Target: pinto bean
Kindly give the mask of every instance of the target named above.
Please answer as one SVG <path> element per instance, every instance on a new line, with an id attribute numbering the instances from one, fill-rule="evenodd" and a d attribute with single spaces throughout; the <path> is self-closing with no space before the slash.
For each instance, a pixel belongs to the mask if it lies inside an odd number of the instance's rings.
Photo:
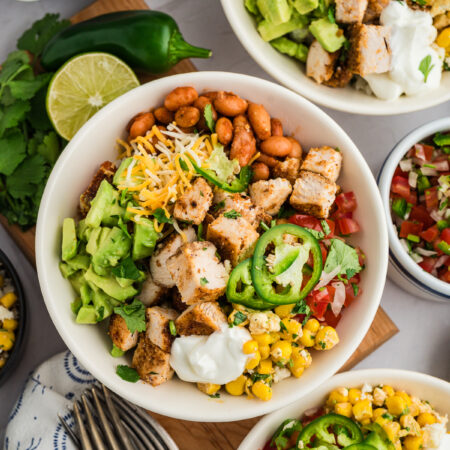
<path id="1" fill-rule="evenodd" d="M 287 137 L 287 139 L 291 142 L 292 146 L 292 150 L 291 151 L 287 156 L 291 158 L 301 159 L 302 157 L 302 148 L 300 144 L 295 138 L 291 137 Z"/>
<path id="2" fill-rule="evenodd" d="M 292 149 L 292 145 L 291 141 L 287 138 L 282 136 L 271 136 L 260 144 L 261 151 L 265 153 L 270 156 L 281 157 L 285 157 L 290 153 Z"/>
<path id="3" fill-rule="evenodd" d="M 182 106 L 176 111 L 175 115 L 175 119 L 176 123 L 179 127 L 186 128 L 192 127 L 196 125 L 200 118 L 200 111 L 196 107 L 190 106 Z"/>
<path id="4" fill-rule="evenodd" d="M 221 117 L 216 121 L 215 131 L 217 134 L 219 142 L 223 145 L 228 145 L 231 141 L 233 137 L 233 126 L 230 120 L 225 117 Z"/>
<path id="5" fill-rule="evenodd" d="M 219 91 L 208 91 L 203 93 L 200 95 L 208 98 L 212 101 L 213 101 L 217 98 L 218 92 Z"/>
<path id="6" fill-rule="evenodd" d="M 174 113 L 163 106 L 162 107 L 156 108 L 153 113 L 157 121 L 161 123 L 166 125 L 170 123 L 174 120 Z"/>
<path id="7" fill-rule="evenodd" d="M 234 117 L 238 115 L 244 114 L 247 109 L 248 105 L 247 101 L 232 93 L 220 91 L 214 101 L 214 105 L 217 112 L 223 115 L 230 117 Z"/>
<path id="8" fill-rule="evenodd" d="M 282 123 L 279 119 L 275 118 L 272 118 L 271 121 L 271 132 L 272 136 L 283 136 L 283 128 Z"/>
<path id="9" fill-rule="evenodd" d="M 264 106 L 259 104 L 255 104 L 251 103 L 248 108 L 248 114 L 249 120 L 253 129 L 255 133 L 259 139 L 264 140 L 271 136 L 271 121 L 270 116 Z"/>
<path id="10" fill-rule="evenodd" d="M 164 106 L 170 111 L 177 111 L 180 107 L 192 105 L 198 97 L 198 94 L 194 87 L 187 86 L 185 87 L 177 87 L 167 95 L 164 101 Z"/>
<path id="11" fill-rule="evenodd" d="M 250 124 L 246 116 L 242 115 L 237 115 L 233 120 L 233 125 L 234 129 L 241 128 L 245 128 L 249 130 L 251 130 Z"/>
<path id="12" fill-rule="evenodd" d="M 200 96 L 194 103 L 193 106 L 199 109 L 202 115 L 204 114 L 204 110 L 207 105 L 211 105 L 211 109 L 213 120 L 216 121 L 217 119 L 217 113 L 213 105 L 212 106 L 212 101 L 208 98 L 204 96 Z"/>
<path id="13" fill-rule="evenodd" d="M 261 180 L 266 180 L 268 179 L 270 175 L 270 171 L 269 167 L 265 164 L 261 162 L 256 162 L 252 164 L 253 175 L 252 180 L 253 182 Z"/>
<path id="14" fill-rule="evenodd" d="M 278 165 L 279 162 L 280 161 L 275 158 L 271 156 L 269 156 L 263 153 L 261 153 L 257 160 L 259 162 L 263 163 L 268 166 L 268 167 L 273 168 Z"/>
<path id="15" fill-rule="evenodd" d="M 136 116 L 130 123 L 129 130 L 129 141 L 139 136 L 143 136 L 151 129 L 155 122 L 154 116 L 150 111 L 145 113 L 141 113 Z"/>

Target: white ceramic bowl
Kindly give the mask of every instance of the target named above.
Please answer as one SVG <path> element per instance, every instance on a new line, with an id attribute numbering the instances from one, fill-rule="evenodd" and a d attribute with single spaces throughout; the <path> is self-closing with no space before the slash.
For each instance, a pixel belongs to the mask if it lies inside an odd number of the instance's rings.
<path id="1" fill-rule="evenodd" d="M 360 388 L 365 382 L 372 386 L 381 384 L 390 385 L 396 389 L 400 389 L 423 400 L 428 400 L 433 407 L 441 414 L 450 414 L 450 383 L 440 379 L 427 375 L 415 372 L 391 369 L 369 369 L 341 373 L 328 380 L 313 392 L 288 406 L 265 417 L 255 425 L 239 446 L 237 450 L 261 450 L 284 420 L 290 418 L 300 418 L 309 409 L 319 407 L 324 404 L 329 393 L 333 390 L 340 387 L 351 387 Z"/>
<path id="2" fill-rule="evenodd" d="M 343 88 L 333 88 L 318 84 L 306 76 L 304 64 L 278 52 L 268 43 L 263 40 L 256 30 L 255 21 L 245 8 L 243 0 L 221 0 L 222 6 L 229 22 L 235 34 L 252 58 L 268 73 L 274 78 L 287 87 L 315 102 L 327 107 L 356 114 L 375 115 L 391 115 L 411 112 L 425 109 L 445 102 L 450 99 L 450 72 L 444 72 L 441 84 L 438 89 L 416 96 L 408 97 L 404 96 L 394 101 L 384 101 L 357 90 L 350 86 Z"/>
<path id="3" fill-rule="evenodd" d="M 439 131 L 450 131 L 450 116 L 426 124 L 414 130 L 406 136 L 395 146 L 386 159 L 378 175 L 378 181 L 388 225 L 389 244 L 390 248 L 389 255 L 389 267 L 388 276 L 397 284 L 410 293 L 426 299 L 444 301 L 450 301 L 450 284 L 440 280 L 422 269 L 408 254 L 401 244 L 395 227 L 392 222 L 389 199 L 391 183 L 395 170 L 402 158 L 413 145 Z"/>
<path id="4" fill-rule="evenodd" d="M 134 89 L 106 106 L 85 124 L 64 150 L 53 170 L 44 193 L 38 219 L 36 239 L 36 258 L 40 284 L 49 313 L 61 336 L 69 348 L 89 371 L 109 388 L 121 396 L 147 409 L 176 418 L 200 421 L 232 421 L 258 416 L 280 408 L 308 393 L 336 372 L 354 352 L 367 332 L 377 310 L 384 284 L 387 267 L 388 247 L 386 224 L 378 189 L 368 166 L 360 153 L 346 133 L 320 109 L 291 91 L 272 83 L 245 75 L 216 72 L 198 72 L 163 78 Z M 102 326 L 77 325 L 69 305 L 75 296 L 71 287 L 58 270 L 60 255 L 61 226 L 64 218 L 76 215 L 79 198 L 99 165 L 105 160 L 115 158 L 115 139 L 123 134 L 129 119 L 139 112 L 161 104 L 166 94 L 176 87 L 194 85 L 199 91 L 225 89 L 266 106 L 272 115 L 281 119 L 286 131 L 295 135 L 305 148 L 325 144 L 339 147 L 343 153 L 344 163 L 339 183 L 347 189 L 355 191 L 359 204 L 356 216 L 363 229 L 354 242 L 363 248 L 367 256 L 367 268 L 362 277 L 363 294 L 346 312 L 338 327 L 341 343 L 332 351 L 315 353 L 313 366 L 299 379 L 288 379 L 276 386 L 271 402 L 250 401 L 243 397 L 232 397 L 225 394 L 219 399 L 212 399 L 198 391 L 196 386 L 174 379 L 156 389 L 142 383 L 132 384 L 124 381 L 115 374 L 115 365 L 129 362 L 128 358 L 114 359 L 109 355 L 110 341 Z"/>

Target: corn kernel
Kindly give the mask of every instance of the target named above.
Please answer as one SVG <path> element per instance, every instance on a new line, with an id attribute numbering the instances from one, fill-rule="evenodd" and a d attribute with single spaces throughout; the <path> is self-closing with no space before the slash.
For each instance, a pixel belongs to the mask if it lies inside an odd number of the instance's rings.
<path id="1" fill-rule="evenodd" d="M 261 361 L 260 362 L 257 372 L 261 374 L 271 374 L 273 370 L 273 368 L 272 361 L 269 359 L 265 359 Z"/>
<path id="2" fill-rule="evenodd" d="M 337 403 L 347 402 L 348 400 L 348 390 L 344 388 L 334 389 L 330 394 L 327 400 L 327 405 L 332 406 L 336 404 Z"/>
<path id="3" fill-rule="evenodd" d="M 231 395 L 235 396 L 239 396 L 243 394 L 244 390 L 244 386 L 246 383 L 247 379 L 244 375 L 240 375 L 238 378 L 226 384 L 225 387 L 226 391 Z"/>
<path id="4" fill-rule="evenodd" d="M 14 344 L 15 337 L 13 332 L 11 331 L 4 330 L 0 330 L 0 347 L 3 351 L 7 351 L 11 350 Z"/>
<path id="5" fill-rule="evenodd" d="M 372 417 L 373 413 L 372 409 L 372 405 L 369 399 L 364 399 L 359 401 L 354 405 L 353 406 L 352 411 L 353 409 L 353 414 L 356 420 L 361 421 L 365 419 L 369 419 Z"/>
<path id="6" fill-rule="evenodd" d="M 295 304 L 286 304 L 288 305 L 283 305 L 277 306 L 274 310 L 274 311 L 280 318 L 284 318 L 289 316 Z"/>
<path id="7" fill-rule="evenodd" d="M 313 333 L 316 334 L 320 327 L 320 324 L 318 320 L 316 319 L 309 319 L 306 323 L 304 327 L 304 328 L 309 330 Z"/>
<path id="8" fill-rule="evenodd" d="M 310 353 L 306 349 L 302 349 L 298 347 L 293 347 L 292 350 L 292 354 L 291 356 L 294 363 L 300 367 L 300 366 L 305 368 L 309 367 L 312 363 L 312 358 Z"/>
<path id="9" fill-rule="evenodd" d="M 386 394 L 388 397 L 392 397 L 395 393 L 394 389 L 390 386 L 388 385 L 384 385 L 382 389 Z"/>
<path id="10" fill-rule="evenodd" d="M 440 32 L 436 40 L 436 44 L 441 47 L 445 48 L 449 53 L 450 49 L 450 27 L 446 28 Z"/>
<path id="11" fill-rule="evenodd" d="M 278 332 L 271 332 L 270 335 L 270 344 L 272 344 L 280 340 L 281 338 L 281 334 Z"/>
<path id="12" fill-rule="evenodd" d="M 387 413 L 387 409 L 383 408 L 376 408 L 373 412 L 373 420 L 375 421 L 377 418 L 382 416 L 382 415 Z"/>
<path id="13" fill-rule="evenodd" d="M 259 346 L 272 344 L 271 343 L 271 337 L 269 333 L 263 333 L 265 334 L 256 335 L 252 335 L 253 340 L 255 340 L 259 345 Z"/>
<path id="14" fill-rule="evenodd" d="M 369 418 L 365 418 L 367 419 L 362 419 L 359 421 L 361 425 L 369 425 L 371 423 L 371 419 Z"/>
<path id="15" fill-rule="evenodd" d="M 269 358 L 270 354 L 270 349 L 269 345 L 261 345 L 259 346 L 259 350 L 261 357 L 261 359 L 265 359 Z"/>
<path id="16" fill-rule="evenodd" d="M 246 354 L 252 354 L 257 352 L 258 350 L 258 342 L 255 340 L 250 340 L 246 342 L 245 342 L 243 346 L 243 352 Z"/>
<path id="17" fill-rule="evenodd" d="M 436 418 L 433 414 L 426 412 L 420 414 L 417 419 L 418 424 L 422 427 L 436 423 Z"/>
<path id="18" fill-rule="evenodd" d="M 252 389 L 252 393 L 258 398 L 264 401 L 267 401 L 271 399 L 272 395 L 272 389 L 268 385 L 261 381 L 257 381 L 253 384 Z"/>
<path id="19" fill-rule="evenodd" d="M 422 448 L 423 446 L 423 440 L 422 436 L 406 436 L 403 442 L 403 448 L 406 450 L 418 450 Z"/>
<path id="20" fill-rule="evenodd" d="M 386 399 L 386 405 L 388 410 L 390 414 L 397 416 L 401 415 L 405 409 L 406 405 L 405 401 L 402 397 L 395 395 Z"/>
<path id="21" fill-rule="evenodd" d="M 390 421 L 382 416 L 379 416 L 373 421 L 382 427 Z"/>
<path id="22" fill-rule="evenodd" d="M 200 391 L 208 395 L 213 395 L 219 391 L 221 387 L 221 385 L 210 383 L 197 383 L 197 386 Z"/>
<path id="23" fill-rule="evenodd" d="M 315 338 L 315 343 L 314 348 L 318 350 L 329 350 L 339 343 L 339 338 L 335 329 L 329 326 L 325 326 L 318 331 Z"/>
<path id="24" fill-rule="evenodd" d="M 352 402 L 353 406 L 355 404 L 361 399 L 361 394 L 362 396 L 361 390 L 356 388 L 351 388 L 350 390 L 349 388 L 348 398 L 351 404 Z"/>
<path id="25" fill-rule="evenodd" d="M 4 329 L 10 331 L 14 331 L 18 326 L 18 321 L 13 319 L 4 319 L 3 321 L 3 325 L 2 325 Z"/>
<path id="26" fill-rule="evenodd" d="M 352 407 L 351 403 L 347 402 L 343 402 L 341 403 L 337 403 L 334 405 L 334 409 L 335 413 L 342 415 L 346 417 L 351 418 L 352 414 Z"/>
<path id="27" fill-rule="evenodd" d="M 252 370 L 256 368 L 260 362 L 261 358 L 260 352 L 258 351 L 256 351 L 253 356 L 248 359 L 246 364 L 245 367 L 248 370 Z"/>
<path id="28" fill-rule="evenodd" d="M 17 300 L 17 297 L 15 293 L 13 292 L 9 292 L 2 297 L 0 298 L 0 302 L 5 308 L 10 309 L 14 304 Z"/>
<path id="29" fill-rule="evenodd" d="M 410 397 L 406 392 L 402 391 L 397 391 L 395 394 L 395 395 L 404 399 L 406 405 L 408 406 L 412 404 L 412 401 Z"/>
<path id="30" fill-rule="evenodd" d="M 294 377 L 299 378 L 303 373 L 305 369 L 304 366 L 298 366 L 294 364 L 291 368 L 290 366 L 289 368 L 291 372 Z"/>
<path id="31" fill-rule="evenodd" d="M 301 344 L 305 346 L 306 347 L 313 347 L 315 343 L 315 333 L 308 329 L 303 329 L 303 333 L 300 339 Z"/>
<path id="32" fill-rule="evenodd" d="M 290 342 L 284 340 L 280 340 L 271 346 L 271 354 L 273 361 L 277 362 L 279 361 L 285 364 L 289 361 L 292 353 L 292 347 Z"/>
<path id="33" fill-rule="evenodd" d="M 394 443 L 397 439 L 398 434 L 400 430 L 400 426 L 398 422 L 388 421 L 390 422 L 388 422 L 382 426 L 388 437 Z"/>
<path id="34" fill-rule="evenodd" d="M 287 318 L 285 318 L 281 320 L 281 327 L 284 331 L 280 334 L 283 339 L 290 340 L 294 341 L 298 339 L 302 332 L 301 324 L 296 320 Z"/>

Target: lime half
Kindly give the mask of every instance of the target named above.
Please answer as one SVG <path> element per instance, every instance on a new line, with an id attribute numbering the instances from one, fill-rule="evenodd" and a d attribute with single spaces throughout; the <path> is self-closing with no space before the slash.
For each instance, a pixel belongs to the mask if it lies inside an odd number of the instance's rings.
<path id="1" fill-rule="evenodd" d="M 139 85 L 139 81 L 131 68 L 118 58 L 110 54 L 93 52 L 79 55 L 74 57 L 64 64 L 54 75 L 50 82 L 47 94 L 46 106 L 49 117 L 59 135 L 66 139 L 70 140 L 86 121 L 104 106 L 116 98 Z"/>

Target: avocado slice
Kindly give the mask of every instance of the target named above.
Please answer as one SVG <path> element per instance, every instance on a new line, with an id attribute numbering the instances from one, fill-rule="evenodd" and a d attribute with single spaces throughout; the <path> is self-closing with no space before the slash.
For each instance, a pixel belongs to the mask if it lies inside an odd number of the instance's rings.
<path id="1" fill-rule="evenodd" d="M 107 294 L 113 298 L 122 302 L 136 295 L 139 292 L 133 286 L 123 287 L 120 286 L 114 276 L 111 275 L 108 277 L 101 276 L 96 274 L 91 266 L 86 272 L 84 276 L 87 281 L 96 286 Z"/>
<path id="2" fill-rule="evenodd" d="M 294 8 L 301 14 L 306 14 L 312 11 L 318 7 L 319 5 L 319 0 L 291 0 L 291 3 Z"/>
<path id="3" fill-rule="evenodd" d="M 145 218 L 141 218 L 135 225 L 133 243 L 132 256 L 133 260 L 143 259 L 152 255 L 158 238 L 158 234 L 154 228 L 153 221 Z"/>
<path id="4" fill-rule="evenodd" d="M 77 238 L 76 231 L 75 222 L 73 218 L 65 218 L 63 222 L 62 250 L 62 260 L 67 261 L 74 257 L 77 251 Z"/>
<path id="5" fill-rule="evenodd" d="M 92 264 L 96 267 L 112 267 L 116 266 L 119 260 L 127 256 L 129 253 L 131 245 L 131 240 L 119 227 L 114 227 L 111 229 L 107 228 L 103 228 L 100 236 L 98 248 L 94 253 L 92 257 Z M 103 232 L 107 229 L 106 233 Z"/>
<path id="6" fill-rule="evenodd" d="M 284 37 L 280 37 L 271 41 L 270 44 L 276 49 L 282 53 L 286 54 L 299 60 L 303 62 L 306 62 L 308 51 L 308 47 L 302 44 L 299 44 L 289 39 Z"/>
<path id="7" fill-rule="evenodd" d="M 332 23 L 326 18 L 316 20 L 312 21 L 309 27 L 309 30 L 325 50 L 331 53 L 335 52 L 341 48 L 346 40 L 343 32 L 336 23 Z"/>
<path id="8" fill-rule="evenodd" d="M 296 13 L 294 13 L 289 21 L 276 25 L 273 24 L 267 20 L 264 20 L 259 23 L 257 27 L 259 33 L 264 41 L 268 42 L 280 37 L 295 30 L 299 28 L 305 28 L 308 24 L 309 20 L 306 16 L 302 16 Z"/>
<path id="9" fill-rule="evenodd" d="M 113 180 L 113 184 L 116 186 L 123 184 L 125 182 L 127 173 L 126 175 L 125 171 L 130 165 L 134 158 L 130 157 L 123 160 L 122 161 L 114 176 Z"/>
<path id="10" fill-rule="evenodd" d="M 86 252 L 92 255 L 97 251 L 99 244 L 99 240 L 101 232 L 102 234 L 102 229 L 100 226 L 93 229 L 92 230 L 89 237 L 86 247 Z"/>
<path id="11" fill-rule="evenodd" d="M 257 0 L 256 4 L 258 8 L 264 19 L 268 21 L 274 25 L 278 25 L 289 21 L 292 13 L 292 9 L 287 0 Z"/>
<path id="12" fill-rule="evenodd" d="M 98 227 L 101 223 L 103 218 L 108 216 L 111 207 L 113 203 L 114 194 L 114 189 L 111 184 L 109 184 L 107 180 L 103 180 L 101 183 L 99 188 L 95 197 L 91 202 L 91 206 L 85 220 L 86 225 L 92 228 Z"/>
<path id="13" fill-rule="evenodd" d="M 97 323 L 97 313 L 94 306 L 92 305 L 84 305 L 86 306 L 81 306 L 78 311 L 76 319 L 76 323 L 83 324 L 93 324 Z"/>
<path id="14" fill-rule="evenodd" d="M 80 288 L 80 294 L 81 300 L 83 305 L 87 305 L 91 303 L 92 291 L 89 285 L 85 280 L 81 285 Z"/>

